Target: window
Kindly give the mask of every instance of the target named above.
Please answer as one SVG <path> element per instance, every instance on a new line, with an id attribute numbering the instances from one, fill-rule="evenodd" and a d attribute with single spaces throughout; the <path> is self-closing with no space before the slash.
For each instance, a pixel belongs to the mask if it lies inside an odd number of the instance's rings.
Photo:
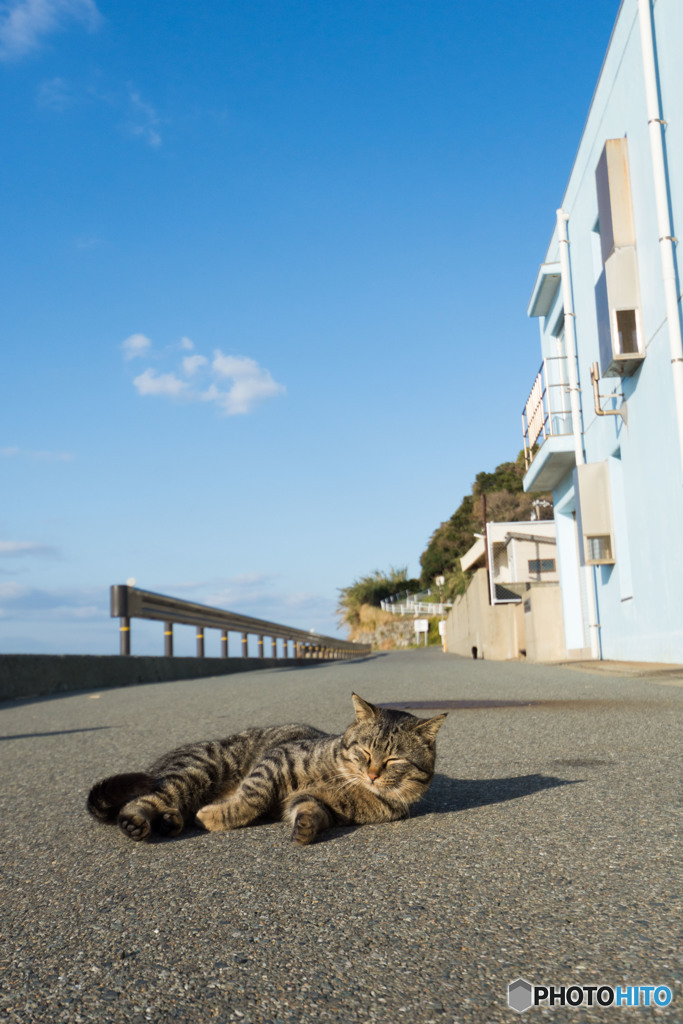
<path id="1" fill-rule="evenodd" d="M 612 553 L 611 536 L 607 535 L 599 536 L 586 536 L 587 564 L 606 563 L 613 563 L 614 559 Z"/>
<path id="2" fill-rule="evenodd" d="M 618 347 L 617 354 L 622 355 L 630 354 L 639 352 L 638 335 L 638 321 L 637 310 L 633 309 L 620 309 L 614 311 L 616 331 L 615 331 L 618 341 Z"/>
<path id="3" fill-rule="evenodd" d="M 528 568 L 529 574 L 538 574 L 555 572 L 556 564 L 554 559 L 533 559 L 528 561 Z"/>

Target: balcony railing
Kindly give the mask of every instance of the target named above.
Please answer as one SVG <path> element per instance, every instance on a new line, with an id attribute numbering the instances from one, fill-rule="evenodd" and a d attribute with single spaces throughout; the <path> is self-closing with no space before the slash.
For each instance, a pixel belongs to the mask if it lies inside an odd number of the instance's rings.
<path id="1" fill-rule="evenodd" d="M 538 450 L 549 436 L 572 435 L 572 423 L 569 394 L 569 388 L 566 371 L 567 356 L 557 356 L 544 359 L 522 413 L 522 421 L 525 461 L 527 471 Z"/>

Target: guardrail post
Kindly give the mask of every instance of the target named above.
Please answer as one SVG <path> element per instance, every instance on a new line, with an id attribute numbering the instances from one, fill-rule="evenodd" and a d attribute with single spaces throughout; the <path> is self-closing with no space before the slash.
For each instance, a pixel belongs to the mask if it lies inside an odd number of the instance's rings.
<path id="1" fill-rule="evenodd" d="M 242 647 L 242 656 L 246 658 L 248 657 L 248 634 L 243 632 L 241 641 Z"/>
<path id="2" fill-rule="evenodd" d="M 128 604 L 128 589 L 127 585 L 115 585 L 110 588 L 110 613 L 112 617 L 118 617 L 120 620 L 120 655 L 130 655 L 130 622 Z"/>
<path id="3" fill-rule="evenodd" d="M 274 636 L 272 639 L 271 637 L 272 658 L 276 660 L 278 656 L 277 651 L 277 640 Z"/>
<path id="4" fill-rule="evenodd" d="M 198 631 L 196 635 L 197 643 L 197 658 L 204 658 L 204 627 L 198 627 Z"/>
<path id="5" fill-rule="evenodd" d="M 263 659 L 264 655 L 264 640 L 263 636 L 258 636 L 258 657 Z"/>
<path id="6" fill-rule="evenodd" d="M 120 624 L 120 655 L 130 655 L 131 651 L 130 646 L 130 619 L 127 617 L 121 617 Z"/>
<path id="7" fill-rule="evenodd" d="M 164 628 L 164 653 L 168 658 L 173 656 L 173 622 L 166 622 Z"/>
<path id="8" fill-rule="evenodd" d="M 221 654 L 223 658 L 228 658 L 228 630 L 223 630 L 221 637 Z"/>

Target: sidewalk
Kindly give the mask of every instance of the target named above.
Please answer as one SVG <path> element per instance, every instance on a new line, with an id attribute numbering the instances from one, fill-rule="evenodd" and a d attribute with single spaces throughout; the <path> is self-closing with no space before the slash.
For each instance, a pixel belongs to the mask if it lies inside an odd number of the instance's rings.
<path id="1" fill-rule="evenodd" d="M 642 679 L 646 681 L 650 680 L 665 685 L 683 686 L 683 665 L 660 663 L 611 661 L 605 660 L 598 661 L 589 660 L 587 661 L 569 661 L 557 663 L 557 667 L 566 668 L 605 675 L 617 676 Z"/>

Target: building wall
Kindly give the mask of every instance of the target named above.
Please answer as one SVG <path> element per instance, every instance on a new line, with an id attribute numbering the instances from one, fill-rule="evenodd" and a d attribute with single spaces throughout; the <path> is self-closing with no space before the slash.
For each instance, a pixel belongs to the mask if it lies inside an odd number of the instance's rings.
<path id="1" fill-rule="evenodd" d="M 548 542 L 542 542 L 530 539 L 526 540 L 512 539 L 508 545 L 508 564 L 512 562 L 511 571 L 501 575 L 500 580 L 496 575 L 496 582 L 524 583 L 543 582 L 558 582 L 556 544 L 553 530 L 552 540 Z M 555 571 L 534 572 L 529 569 L 529 561 L 538 562 L 551 559 L 555 564 Z"/>
<path id="2" fill-rule="evenodd" d="M 679 542 L 683 513 L 683 478 L 678 442 L 645 96 L 637 1 L 623 1 L 562 204 L 567 215 L 586 462 L 608 461 L 614 522 L 615 564 L 591 569 L 598 609 L 602 658 L 683 663 L 683 545 Z M 646 357 L 632 377 L 600 379 L 600 394 L 621 393 L 613 403 L 627 402 L 627 424 L 619 417 L 598 417 L 594 410 L 589 366 L 598 359 L 598 335 L 594 285 L 600 270 L 599 239 L 594 230 L 598 216 L 595 169 L 607 138 L 627 138 Z M 683 4 L 678 0 L 658 0 L 653 9 L 666 140 L 674 234 L 683 237 L 683 61 Z M 564 595 L 564 620 L 568 648 L 580 641 L 577 615 L 585 632 L 587 596 L 580 580 L 570 517 L 577 507 L 574 481 L 570 472 L 555 489 L 560 572 Z M 556 327 L 563 319 L 561 288 L 552 309 L 540 322 L 543 354 L 557 353 Z M 556 231 L 543 262 L 558 261 L 559 249 Z M 603 398 L 603 409 L 612 404 Z"/>
<path id="3" fill-rule="evenodd" d="M 505 660 L 521 657 L 525 646 L 524 617 L 522 603 L 490 606 L 487 572 L 484 568 L 476 571 L 465 594 L 457 598 L 446 620 L 444 639 L 446 652 L 472 657 L 472 647 L 477 647 L 478 657 L 493 660 Z"/>
<path id="4" fill-rule="evenodd" d="M 533 661 L 556 661 L 566 659 L 560 588 L 557 584 L 532 584 L 523 602 L 515 604 L 490 605 L 486 569 L 480 569 L 475 573 L 465 594 L 458 597 L 446 620 L 444 638 L 446 652 L 472 657 L 472 647 L 477 647 L 478 657 L 490 660 L 505 660 L 523 657 Z"/>
<path id="5" fill-rule="evenodd" d="M 567 658 L 563 625 L 562 597 L 559 585 L 533 585 L 524 601 L 524 617 L 526 652 L 527 660 L 537 662 L 563 661 Z"/>

